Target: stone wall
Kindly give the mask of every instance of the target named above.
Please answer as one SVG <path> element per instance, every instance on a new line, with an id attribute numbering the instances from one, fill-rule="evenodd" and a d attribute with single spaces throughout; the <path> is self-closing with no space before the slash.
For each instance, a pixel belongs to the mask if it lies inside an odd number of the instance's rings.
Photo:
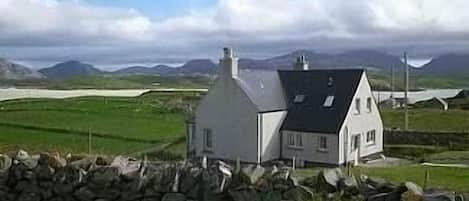
<path id="1" fill-rule="evenodd" d="M 384 130 L 384 144 L 401 144 L 424 145 L 428 145 L 440 147 L 444 147 L 455 150 L 463 149 L 467 149 L 469 146 L 469 133 L 443 132 L 433 132 L 413 131 L 391 130 Z"/>
<path id="2" fill-rule="evenodd" d="M 25 151 L 19 151 L 13 159 L 5 155 L 0 155 L 0 201 L 154 201 L 183 201 L 187 200 L 234 201 L 273 201 L 290 200 L 294 201 L 319 200 L 385 200 L 389 201 L 424 200 L 429 197 L 416 185 L 410 182 L 394 185 L 382 179 L 369 177 L 362 175 L 358 177 L 343 175 L 340 169 L 333 169 L 327 170 L 299 181 L 291 175 L 292 171 L 288 168 L 281 165 L 265 167 L 248 165 L 233 167 L 220 161 L 193 163 L 186 162 L 168 163 L 159 163 L 133 159 L 121 156 L 111 159 L 100 157 L 88 157 L 75 159 L 71 157 L 63 158 L 46 154 L 29 156 Z M 445 193 L 432 196 L 432 200 L 454 200 L 455 194 Z"/>

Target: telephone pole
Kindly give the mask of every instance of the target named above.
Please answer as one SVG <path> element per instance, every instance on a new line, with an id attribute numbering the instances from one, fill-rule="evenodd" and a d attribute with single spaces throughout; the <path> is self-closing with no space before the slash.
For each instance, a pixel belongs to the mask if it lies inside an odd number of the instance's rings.
<path id="1" fill-rule="evenodd" d="M 404 99 L 405 115 L 405 122 L 404 129 L 407 130 L 408 130 L 409 123 L 408 108 L 408 100 L 409 82 L 409 69 L 408 65 L 407 52 L 404 52 L 405 73 L 405 79 L 404 77 L 405 85 Z"/>

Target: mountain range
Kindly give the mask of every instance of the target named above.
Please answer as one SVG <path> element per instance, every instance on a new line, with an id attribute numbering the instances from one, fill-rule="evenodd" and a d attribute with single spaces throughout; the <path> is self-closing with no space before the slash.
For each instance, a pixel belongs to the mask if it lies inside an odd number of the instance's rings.
<path id="1" fill-rule="evenodd" d="M 217 68 L 217 64 L 208 59 L 197 59 L 191 60 L 181 66 L 173 67 L 165 65 L 157 65 L 152 67 L 138 66 L 134 66 L 117 70 L 112 72 L 103 71 L 90 64 L 83 63 L 78 61 L 69 61 L 57 64 L 51 67 L 42 69 L 37 72 L 21 65 L 15 64 L 0 58 L 0 79 L 16 79 L 41 78 L 44 76 L 50 79 L 64 79 L 76 76 L 104 75 L 113 76 L 138 75 L 154 75 L 167 76 L 190 75 L 212 75 L 216 73 Z M 311 69 L 318 68 L 338 68 L 365 67 L 380 72 L 388 72 L 391 67 L 395 67 L 399 70 L 404 65 L 399 57 L 392 55 L 376 51 L 364 50 L 358 50 L 335 54 L 318 53 L 306 50 L 299 50 L 283 55 L 265 59 L 255 59 L 243 58 L 239 59 L 239 65 L 241 68 L 270 70 L 283 69 L 291 69 L 293 63 L 297 57 L 303 55 L 307 57 Z M 419 68 L 413 68 L 413 72 L 424 74 L 448 74 L 469 73 L 469 55 L 459 54 L 447 54 L 435 58 L 430 62 Z"/>
<path id="2" fill-rule="evenodd" d="M 0 58 L 0 80 L 17 80 L 30 79 L 34 79 L 43 78 L 44 76 L 40 73 L 22 65 L 11 62 L 10 62 L 5 59 Z"/>

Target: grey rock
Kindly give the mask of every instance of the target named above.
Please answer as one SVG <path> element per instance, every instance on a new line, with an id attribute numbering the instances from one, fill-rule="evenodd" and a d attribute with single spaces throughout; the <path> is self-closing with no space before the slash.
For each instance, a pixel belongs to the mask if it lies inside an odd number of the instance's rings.
<path id="1" fill-rule="evenodd" d="M 312 190 L 307 187 L 303 186 L 297 186 L 287 191 L 283 194 L 283 198 L 287 200 L 300 201 L 308 201 L 312 199 L 314 195 L 312 191 Z"/>
<path id="2" fill-rule="evenodd" d="M 255 184 L 264 174 L 266 172 L 265 168 L 264 168 L 260 166 L 253 165 L 249 165 L 246 167 L 242 168 L 241 173 L 248 177 L 251 184 Z"/>
<path id="3" fill-rule="evenodd" d="M 162 197 L 161 201 L 186 201 L 186 196 L 185 198 L 184 194 L 178 193 L 167 193 Z"/>
<path id="4" fill-rule="evenodd" d="M 261 201 L 261 194 L 259 193 L 254 189 L 249 188 L 247 189 L 243 189 L 234 191 L 230 191 L 229 194 L 230 198 L 234 201 Z"/>
<path id="5" fill-rule="evenodd" d="M 344 178 L 342 171 L 338 168 L 334 168 L 336 169 L 329 169 L 321 171 L 318 176 L 318 184 L 317 188 L 318 188 L 323 191 L 331 193 L 334 192 L 338 191 L 339 189 L 338 190 L 339 181 Z"/>
<path id="6" fill-rule="evenodd" d="M 0 171 L 4 171 L 9 169 L 10 168 L 12 164 L 12 160 L 9 156 L 1 154 L 0 155 Z"/>
<path id="7" fill-rule="evenodd" d="M 367 198 L 367 201 L 386 201 L 387 196 L 388 198 L 388 193 L 377 193 L 379 194 L 372 195 Z"/>

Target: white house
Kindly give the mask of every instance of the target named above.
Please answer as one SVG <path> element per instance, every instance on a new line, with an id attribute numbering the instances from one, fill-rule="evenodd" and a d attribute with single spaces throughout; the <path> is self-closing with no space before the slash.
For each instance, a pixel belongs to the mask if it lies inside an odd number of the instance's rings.
<path id="1" fill-rule="evenodd" d="M 292 70 L 271 71 L 249 70 L 242 70 L 238 69 L 237 59 L 231 49 L 225 48 L 223 57 L 220 61 L 220 72 L 217 80 L 200 102 L 196 110 L 194 120 L 187 125 L 187 145 L 188 151 L 192 156 L 199 157 L 205 156 L 213 159 L 238 160 L 251 163 L 261 163 L 278 159 L 289 160 L 294 158 L 299 161 L 337 165 L 383 151 L 383 127 L 379 111 L 373 98 L 365 70 L 361 69 L 334 69 L 308 70 L 308 65 L 304 57 L 299 57 Z"/>

